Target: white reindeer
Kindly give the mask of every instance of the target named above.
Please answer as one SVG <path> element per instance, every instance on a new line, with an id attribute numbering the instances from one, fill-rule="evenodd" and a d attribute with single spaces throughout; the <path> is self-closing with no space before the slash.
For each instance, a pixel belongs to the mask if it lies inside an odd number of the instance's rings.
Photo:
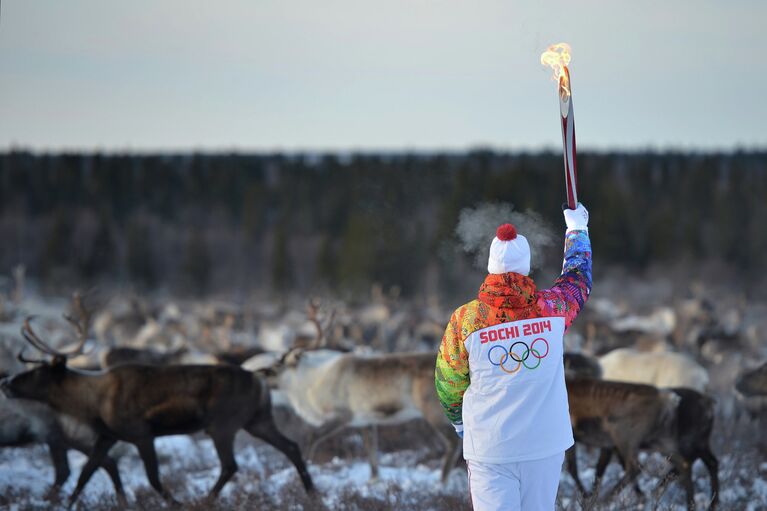
<path id="1" fill-rule="evenodd" d="M 657 387 L 685 387 L 704 392 L 709 382 L 709 376 L 707 370 L 689 357 L 681 353 L 671 352 L 642 352 L 629 348 L 618 348 L 600 357 L 599 361 L 602 368 L 604 380 L 610 380 L 653 385 Z"/>
<path id="2" fill-rule="evenodd" d="M 460 442 L 446 418 L 434 390 L 434 369 L 436 353 L 400 353 L 380 355 L 361 355 L 328 350 L 307 350 L 295 349 L 288 352 L 270 371 L 272 384 L 276 386 L 299 416 L 318 429 L 308 452 L 309 459 L 319 443 L 348 427 L 364 427 L 371 469 L 371 478 L 377 478 L 377 426 L 403 423 L 421 417 L 429 423 L 445 445 L 446 453 L 442 467 L 441 477 L 444 483 L 460 452 Z"/>

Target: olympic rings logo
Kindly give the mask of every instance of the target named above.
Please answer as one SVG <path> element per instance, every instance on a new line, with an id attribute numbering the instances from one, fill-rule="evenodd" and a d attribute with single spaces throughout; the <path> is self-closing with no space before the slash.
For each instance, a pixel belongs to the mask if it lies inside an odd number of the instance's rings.
<path id="1" fill-rule="evenodd" d="M 529 347 L 524 341 L 517 341 L 513 343 L 507 352 L 505 347 L 498 345 L 493 346 L 488 352 L 488 359 L 491 364 L 499 367 L 505 372 L 509 374 L 513 374 L 519 371 L 522 366 L 532 370 L 537 368 L 541 365 L 541 360 L 547 356 L 549 352 L 549 345 L 545 338 L 539 337 L 534 340 Z M 542 355 L 535 347 L 539 340 L 545 344 L 545 351 Z M 492 354 L 495 349 L 500 349 L 504 352 L 494 361 Z M 518 364 L 512 369 L 506 366 L 509 358 Z M 538 361 L 533 365 L 528 365 L 527 361 L 530 355 Z M 507 365 L 514 365 L 512 363 Z"/>

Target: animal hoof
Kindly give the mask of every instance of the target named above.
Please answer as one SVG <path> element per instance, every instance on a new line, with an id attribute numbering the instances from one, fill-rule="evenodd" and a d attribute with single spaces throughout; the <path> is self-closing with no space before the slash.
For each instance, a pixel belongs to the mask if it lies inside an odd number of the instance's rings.
<path id="1" fill-rule="evenodd" d="M 44 496 L 45 500 L 56 502 L 60 501 L 61 493 L 60 495 L 61 490 L 61 486 L 55 485 L 48 490 Z"/>
<path id="2" fill-rule="evenodd" d="M 203 501 L 206 507 L 210 507 L 214 504 L 218 497 L 219 493 L 211 490 L 206 496 Z"/>
<path id="3" fill-rule="evenodd" d="M 164 498 L 165 501 L 167 506 L 173 509 L 182 507 L 182 503 L 177 500 L 171 496 L 167 494 Z"/>
<path id="4" fill-rule="evenodd" d="M 317 490 L 311 478 L 309 476 L 305 479 L 302 478 L 302 482 L 304 487 L 307 494 L 316 494 Z"/>

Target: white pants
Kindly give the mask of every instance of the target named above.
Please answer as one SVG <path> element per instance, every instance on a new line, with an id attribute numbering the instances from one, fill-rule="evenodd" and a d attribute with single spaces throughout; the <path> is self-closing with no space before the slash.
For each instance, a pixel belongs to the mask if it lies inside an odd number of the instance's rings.
<path id="1" fill-rule="evenodd" d="M 467 461 L 469 480 L 469 490 L 474 511 L 550 511 L 554 510 L 564 456 L 563 452 L 547 458 L 517 463 L 495 464 Z"/>

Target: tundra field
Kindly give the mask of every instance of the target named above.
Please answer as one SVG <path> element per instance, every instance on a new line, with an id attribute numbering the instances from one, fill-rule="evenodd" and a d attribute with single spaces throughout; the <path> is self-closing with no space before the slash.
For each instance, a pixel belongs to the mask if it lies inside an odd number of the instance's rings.
<path id="1" fill-rule="evenodd" d="M 282 433 L 299 444 L 317 491 L 307 495 L 295 467 L 284 455 L 262 441 L 240 432 L 236 437 L 235 453 L 239 469 L 214 503 L 205 498 L 219 476 L 220 462 L 210 437 L 200 434 L 159 437 L 155 442 L 162 482 L 184 509 L 314 509 L 373 510 L 396 509 L 445 510 L 470 509 L 466 469 L 460 461 L 441 482 L 446 447 L 430 395 L 421 403 L 415 390 L 432 376 L 409 361 L 407 352 L 435 353 L 453 306 L 403 300 L 378 291 L 363 303 L 298 299 L 277 304 L 258 298 L 241 304 L 223 300 L 195 300 L 89 293 L 82 300 L 44 296 L 28 292 L 10 294 L 0 310 L 0 372 L 11 375 L 25 370 L 15 356 L 26 345 L 25 358 L 44 358 L 23 341 L 19 332 L 25 317 L 33 314 L 36 333 L 50 345 L 62 348 L 73 342 L 72 328 L 60 318 L 62 313 L 87 317 L 88 338 L 82 354 L 68 358 L 67 366 L 91 371 L 132 361 L 156 364 L 235 363 L 260 374 L 272 387 L 275 422 Z M 665 281 L 620 279 L 602 281 L 566 339 L 566 352 L 585 354 L 606 378 L 664 387 L 691 387 L 713 397 L 713 431 L 702 433 L 718 461 L 719 510 L 767 510 L 767 399 L 764 379 L 743 376 L 767 361 L 767 301 L 748 299 L 729 289 L 696 284 L 678 291 Z M 50 492 L 55 473 L 37 424 L 17 427 L 3 415 L 0 426 L 0 509 L 64 509 L 87 456 L 70 449 L 68 456 L 71 474 L 60 492 Z M 630 483 L 614 497 L 605 496 L 624 474 L 618 461 L 609 464 L 596 499 L 583 496 L 564 466 L 559 492 L 557 510 L 685 510 L 687 492 L 677 479 L 661 484 L 670 466 L 668 452 L 655 452 L 651 446 L 639 453 L 638 495 Z M 170 508 L 149 485 L 140 456 L 133 445 L 118 443 L 109 454 L 116 458 L 130 509 Z M 73 509 L 102 510 L 122 509 L 106 471 L 97 470 Z M 579 475 L 587 490 L 592 487 L 599 452 L 576 429 Z M 710 477 L 702 461 L 692 467 L 695 509 L 708 509 L 712 497 Z M 665 430 L 678 446 L 688 436 L 702 434 L 678 411 L 679 418 Z M 383 387 L 392 410 L 375 414 L 346 394 L 369 392 L 372 403 L 379 399 Z M 382 370 L 372 385 L 365 364 L 373 360 L 396 365 L 397 385 L 386 380 L 387 370 Z M 312 409 L 311 393 L 298 396 L 291 380 L 322 394 L 319 405 Z M 332 373 L 344 373 L 338 384 L 322 386 L 325 363 Z M 318 442 L 317 438 L 332 428 L 338 433 Z M 398 353 L 397 358 L 376 358 L 385 353 Z M 334 402 L 335 412 L 327 412 L 326 402 Z"/>
<path id="2" fill-rule="evenodd" d="M 303 510 L 388 510 L 411 509 L 442 511 L 470 510 L 465 468 L 455 469 L 444 487 L 439 482 L 439 456 L 430 449 L 439 445 L 430 439 L 427 429 L 415 420 L 405 426 L 381 428 L 381 455 L 379 480 L 371 482 L 360 436 L 355 434 L 333 441 L 317 453 L 309 468 L 318 489 L 319 499 L 307 499 L 294 468 L 278 453 L 259 441 L 240 434 L 236 446 L 240 471 L 224 490 L 216 504 L 206 503 L 205 495 L 218 476 L 218 460 L 210 441 L 205 438 L 167 437 L 157 442 L 162 478 L 172 493 L 190 510 Z M 76 475 L 86 458 L 78 452 L 70 455 L 73 473 L 59 502 L 45 499 L 53 474 L 45 446 L 28 448 L 6 448 L 0 455 L 0 508 L 14 510 L 39 509 L 65 509 L 65 495 L 74 488 Z M 725 449 L 732 454 L 720 455 L 721 509 L 755 511 L 767 508 L 767 465 L 763 455 L 748 448 L 750 442 L 732 442 L 737 433 L 733 432 L 713 446 L 718 456 Z M 662 495 L 654 492 L 665 463 L 658 455 L 641 458 L 646 468 L 638 480 L 646 498 L 639 500 L 628 489 L 611 502 L 587 507 L 577 493 L 571 478 L 563 472 L 558 499 L 558 510 L 594 509 L 599 510 L 684 510 L 684 490 L 672 483 Z M 130 452 L 119 462 L 131 509 L 158 509 L 164 507 L 162 499 L 149 487 L 138 454 Z M 110 481 L 103 472 L 97 472 L 74 508 L 84 510 L 119 510 Z M 708 501 L 708 479 L 704 469 L 695 466 L 696 498 L 699 509 L 705 509 Z M 596 456 L 591 453 L 581 456 L 581 476 L 587 484 L 593 476 Z M 620 469 L 614 464 L 608 470 L 605 481 L 608 486 L 619 479 Z M 755 434 L 754 429 L 747 426 L 740 430 L 742 434 Z"/>

